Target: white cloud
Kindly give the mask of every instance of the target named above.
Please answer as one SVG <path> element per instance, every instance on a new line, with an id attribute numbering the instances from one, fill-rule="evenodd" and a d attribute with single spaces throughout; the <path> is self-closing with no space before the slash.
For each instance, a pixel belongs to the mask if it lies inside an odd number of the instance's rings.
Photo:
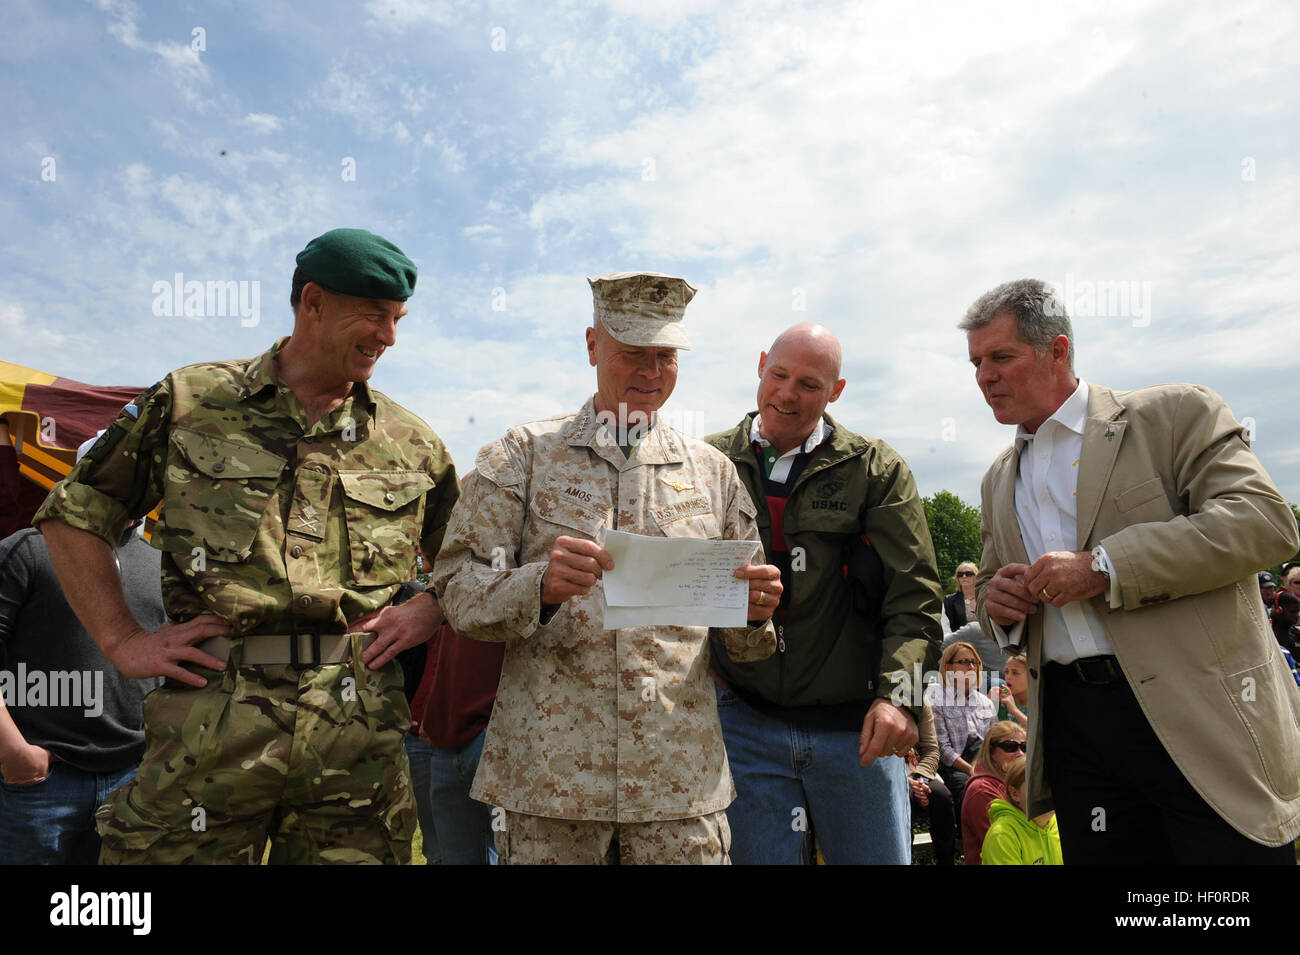
<path id="1" fill-rule="evenodd" d="M 247 126 L 257 133 L 267 134 L 280 131 L 283 125 L 279 117 L 268 113 L 248 113 L 241 121 L 243 125 Z"/>
<path id="2" fill-rule="evenodd" d="M 0 336 L 10 344 L 6 360 L 15 362 L 18 351 L 17 345 L 21 342 L 23 358 L 30 355 L 46 355 L 52 357 L 54 351 L 67 346 L 68 336 L 58 329 L 51 327 L 46 323 L 31 321 L 21 303 L 9 301 L 0 301 Z M 37 369 L 53 374 L 62 374 L 53 368 L 41 367 Z"/>
<path id="3" fill-rule="evenodd" d="M 365 8 L 369 18 L 368 25 L 384 31 L 402 32 L 414 27 L 431 26 L 448 26 L 456 21 L 456 11 L 454 5 L 446 0 L 370 0 Z"/>
<path id="4" fill-rule="evenodd" d="M 479 224 L 461 229 L 461 235 L 479 244 L 497 247 L 505 247 L 505 241 L 498 226 L 491 224 Z"/>
<path id="5" fill-rule="evenodd" d="M 157 57 L 162 71 L 189 106 L 199 112 L 207 110 L 210 105 L 201 95 L 200 89 L 211 81 L 210 71 L 192 44 L 173 41 L 150 42 L 141 38 L 139 27 L 140 11 L 138 5 L 130 0 L 94 0 L 95 6 L 112 18 L 107 31 L 129 49 L 150 53 Z"/>
<path id="6" fill-rule="evenodd" d="M 1297 8 L 1251 0 L 1221 7 L 1146 0 L 1106 7 L 1022 2 L 885 7 L 843 2 L 673 0 L 549 6 L 377 0 L 356 13 L 328 7 L 306 22 L 282 5 L 204 8 L 212 54 L 190 50 L 181 18 L 122 0 L 98 0 L 76 17 L 16 19 L 25 72 L 67 56 L 67 83 L 35 75 L 24 84 L 0 163 L 36 184 L 40 157 L 58 154 L 59 182 L 0 196 L 0 213 L 19 235 L 0 280 L 5 322 L 41 323 L 14 340 L 56 370 L 90 380 L 144 381 L 188 360 L 259 352 L 289 322 L 283 300 L 293 255 L 308 237 L 340 224 L 362 224 L 392 237 L 421 263 L 421 283 L 401 345 L 383 360 L 380 386 L 431 420 L 466 467 L 474 446 L 522 419 L 577 407 L 595 383 L 581 339 L 592 310 L 584 275 L 637 267 L 681 274 L 701 289 L 686 316 L 692 340 L 672 403 L 701 432 L 728 427 L 753 406 L 757 352 L 793 321 L 823 321 L 844 340 L 848 390 L 830 412 L 851 428 L 883 437 L 905 454 L 925 492 L 947 487 L 974 501 L 981 473 L 1011 432 L 995 423 L 974 386 L 956 321 L 979 292 L 1012 277 L 1150 283 L 1151 322 L 1076 316 L 1080 373 L 1120 389 L 1165 380 L 1201 380 L 1259 422 L 1261 455 L 1291 499 L 1300 499 L 1300 455 L 1283 411 L 1294 388 L 1285 346 L 1299 325 L 1293 278 L 1300 270 L 1300 171 L 1295 160 Z M 264 325 L 246 330 L 208 322 L 162 325 L 148 313 L 150 282 L 175 272 L 264 280 Z M 365 170 L 355 183 L 339 180 L 340 155 Z M 105 22 L 119 52 L 102 56 Z M 501 54 L 490 48 L 492 27 L 504 29 Z M 292 124 L 293 148 L 277 139 Z"/>

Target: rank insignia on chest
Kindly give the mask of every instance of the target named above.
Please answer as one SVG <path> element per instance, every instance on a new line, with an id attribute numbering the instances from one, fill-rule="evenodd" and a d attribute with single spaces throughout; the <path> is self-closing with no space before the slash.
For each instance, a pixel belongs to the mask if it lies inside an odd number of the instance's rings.
<path id="1" fill-rule="evenodd" d="M 662 482 L 671 487 L 678 492 L 682 492 L 694 489 L 694 485 L 690 483 L 683 483 L 670 480 L 666 478 L 661 478 Z"/>

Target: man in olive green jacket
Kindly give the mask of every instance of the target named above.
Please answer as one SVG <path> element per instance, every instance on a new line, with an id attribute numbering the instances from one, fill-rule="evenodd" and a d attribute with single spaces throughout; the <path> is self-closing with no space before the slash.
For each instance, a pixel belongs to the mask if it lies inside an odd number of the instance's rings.
<path id="1" fill-rule="evenodd" d="M 746 416 L 735 429 L 707 438 L 732 459 L 756 506 L 765 555 L 782 570 L 783 593 L 776 616 L 778 652 L 767 660 L 738 664 L 719 651 L 713 654 L 720 717 L 738 796 L 728 812 L 733 835 L 732 860 L 740 864 L 796 863 L 807 856 L 810 828 L 827 863 L 906 864 L 910 861 L 909 796 L 903 755 L 916 741 L 920 701 L 911 689 L 917 671 L 934 667 L 940 638 L 940 592 L 931 540 L 914 480 L 905 462 L 884 442 L 850 433 L 823 412 L 843 391 L 838 340 L 821 325 L 797 325 L 783 333 L 759 360 L 758 411 Z"/>

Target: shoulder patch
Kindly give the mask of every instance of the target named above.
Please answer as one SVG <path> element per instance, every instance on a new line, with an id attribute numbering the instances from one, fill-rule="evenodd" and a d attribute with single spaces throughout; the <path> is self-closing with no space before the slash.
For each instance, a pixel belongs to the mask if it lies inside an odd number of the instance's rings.
<path id="1" fill-rule="evenodd" d="M 78 466 L 84 468 L 97 466 L 109 455 L 126 434 L 126 430 L 115 420 L 100 436 L 82 458 Z"/>
<path id="2" fill-rule="evenodd" d="M 517 450 L 507 436 L 482 447 L 476 456 L 475 472 L 501 487 L 509 487 L 522 483 L 523 477 L 522 470 L 519 465 Z"/>
<path id="3" fill-rule="evenodd" d="M 78 466 L 96 467 L 107 457 L 126 435 L 128 430 L 139 418 L 141 411 L 147 406 L 163 383 L 161 381 L 156 383 L 127 404 L 113 422 L 83 456 Z"/>

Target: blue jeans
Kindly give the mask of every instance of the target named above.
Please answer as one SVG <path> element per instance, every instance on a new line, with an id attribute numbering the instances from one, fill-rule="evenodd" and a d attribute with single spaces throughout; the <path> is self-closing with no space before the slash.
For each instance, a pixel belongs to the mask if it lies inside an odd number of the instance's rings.
<path id="1" fill-rule="evenodd" d="M 408 732 L 404 738 L 410 769 L 412 788 L 417 807 L 417 814 L 422 836 L 422 850 L 426 865 L 437 865 L 441 863 L 440 848 L 433 819 L 430 797 L 430 762 L 435 749 L 431 744 Z"/>
<path id="2" fill-rule="evenodd" d="M 0 781 L 0 865 L 32 864 L 55 865 L 96 865 L 100 850 L 100 841 L 93 814 L 110 793 L 133 779 L 137 766 L 116 772 L 97 774 L 79 770 L 62 761 L 51 761 L 49 776 L 35 784 L 15 785 Z"/>
<path id="3" fill-rule="evenodd" d="M 717 689 L 717 701 L 727 754 L 738 797 L 726 811 L 732 834 L 731 859 L 734 864 L 799 864 L 811 858 L 810 831 L 827 864 L 911 864 L 910 797 L 904 760 L 896 757 L 878 758 L 867 768 L 858 764 L 860 731 L 808 729 L 754 710 L 730 690 Z"/>
<path id="4" fill-rule="evenodd" d="M 442 856 L 442 865 L 487 865 L 496 852 L 492 849 L 491 814 L 493 808 L 469 797 L 469 792 L 478 765 L 485 736 L 484 730 L 471 743 L 459 750 L 433 749 L 430 767 L 430 794 L 433 822 Z"/>

